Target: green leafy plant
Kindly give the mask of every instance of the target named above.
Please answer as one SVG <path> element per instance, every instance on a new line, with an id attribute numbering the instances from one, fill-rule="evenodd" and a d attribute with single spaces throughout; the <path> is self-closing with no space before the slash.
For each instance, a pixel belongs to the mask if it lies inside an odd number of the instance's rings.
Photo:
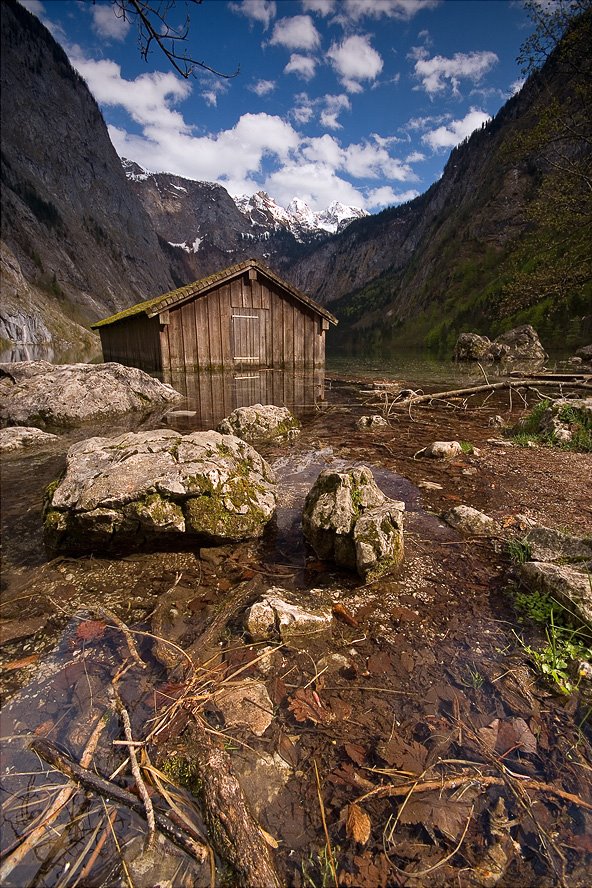
<path id="1" fill-rule="evenodd" d="M 525 653 L 544 677 L 553 683 L 561 693 L 569 694 L 576 690 L 580 680 L 579 675 L 574 677 L 573 664 L 578 661 L 590 661 L 592 657 L 592 634 L 589 628 L 551 596 L 547 593 L 526 591 L 519 589 L 514 591 L 514 602 L 521 615 L 543 629 L 546 642 L 538 645 L 528 644 L 515 632 L 516 636 Z"/>
<path id="2" fill-rule="evenodd" d="M 474 446 L 469 442 L 465 441 L 461 441 L 460 443 L 461 449 L 462 452 L 466 454 L 472 454 L 474 451 Z"/>
<path id="3" fill-rule="evenodd" d="M 516 564 L 522 564 L 531 559 L 531 555 L 532 553 L 530 545 L 525 538 L 520 539 L 512 539 L 507 542 L 507 551 L 511 561 Z"/>

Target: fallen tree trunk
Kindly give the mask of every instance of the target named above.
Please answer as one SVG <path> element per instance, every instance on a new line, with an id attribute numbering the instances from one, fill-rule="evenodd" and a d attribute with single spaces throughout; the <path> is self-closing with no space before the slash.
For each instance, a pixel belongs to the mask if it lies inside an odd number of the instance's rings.
<path id="1" fill-rule="evenodd" d="M 500 382 L 483 384 L 452 390 L 416 395 L 397 401 L 391 402 L 390 408 L 408 407 L 416 404 L 427 403 L 433 400 L 441 400 L 504 389 L 535 388 L 546 386 L 552 386 L 556 387 L 560 384 L 557 380 L 543 379 L 513 379 Z M 589 388 L 585 383 L 569 383 L 578 387 Z"/>
<path id="2" fill-rule="evenodd" d="M 230 863 L 236 872 L 243 888 L 281 888 L 282 884 L 269 847 L 258 824 L 250 811 L 239 783 L 233 773 L 230 757 L 226 751 L 215 745 L 197 715 L 187 729 L 192 753 L 202 784 L 203 815 L 208 826 L 211 841 L 219 855 Z"/>
<path id="3" fill-rule="evenodd" d="M 83 787 L 115 802 L 121 803 L 146 819 L 146 813 L 143 801 L 137 796 L 76 763 L 63 754 L 52 744 L 44 738 L 35 738 L 29 747 L 49 764 Z M 154 811 L 157 829 L 167 836 L 170 840 L 194 859 L 202 863 L 207 856 L 207 849 L 205 845 L 178 827 L 164 814 Z"/>

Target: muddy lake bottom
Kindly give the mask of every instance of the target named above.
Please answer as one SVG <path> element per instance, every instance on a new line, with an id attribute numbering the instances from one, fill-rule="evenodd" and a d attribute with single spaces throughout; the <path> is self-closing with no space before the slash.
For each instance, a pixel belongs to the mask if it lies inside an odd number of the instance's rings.
<path id="1" fill-rule="evenodd" d="M 117 686 L 138 740 L 149 738 L 141 754 L 155 806 L 170 812 L 172 802 L 207 837 L 198 800 L 186 788 L 199 789 L 191 771 L 191 719 L 199 718 L 226 752 L 260 824 L 278 845 L 272 853 L 286 886 L 589 886 L 592 857 L 592 759 L 589 688 L 582 685 L 568 697 L 537 675 L 523 648 L 541 640 L 539 629 L 522 623 L 511 599 L 511 564 L 501 541 L 461 537 L 439 517 L 455 504 L 466 503 L 511 526 L 517 514 L 575 534 L 590 534 L 592 456 L 544 447 L 523 448 L 487 442 L 500 435 L 487 424 L 496 414 L 513 424 L 526 408 L 502 395 L 390 413 L 388 427 L 361 431 L 355 427 L 358 416 L 379 411 L 362 384 L 335 382 L 330 403 L 305 417 L 301 434 L 292 443 L 259 448 L 278 476 L 278 514 L 261 540 L 232 546 L 136 553 L 127 556 L 44 559 L 39 528 L 42 491 L 64 466 L 64 450 L 5 459 L 1 676 L 5 700 L 2 716 L 2 852 L 7 858 L 45 814 L 67 781 L 28 748 L 33 737 L 45 738 L 78 763 L 96 726 L 109 710 L 111 681 L 127 662 Z M 43 837 L 5 880 L 5 886 L 154 885 L 168 879 L 173 886 L 212 885 L 211 863 L 199 865 L 167 843 L 161 870 L 146 877 L 127 875 L 121 859 L 131 860 L 146 830 L 143 818 L 92 792 L 75 791 Z M 391 498 L 405 500 L 405 561 L 399 573 L 368 583 L 315 558 L 302 539 L 300 517 L 305 496 L 322 468 L 369 465 L 380 488 Z M 305 606 L 332 605 L 331 630 L 290 640 L 263 654 L 244 630 L 245 608 L 272 587 L 288 591 Z M 272 705 L 270 726 L 259 736 L 223 715 L 216 696 L 246 679 L 264 683 Z M 101 776 L 113 775 L 126 759 L 120 718 L 110 715 L 89 766 Z M 224 613 L 220 628 L 194 670 L 158 656 L 156 635 L 185 651 Z M 413 459 L 432 440 L 470 441 L 480 452 L 449 461 Z M 131 629 L 146 669 L 132 663 L 125 635 L 105 614 L 106 607 Z M 217 856 L 215 885 L 241 884 Z M 183 780 L 187 787 L 162 795 L 163 773 Z M 135 784 L 127 766 L 112 779 L 130 790 Z"/>

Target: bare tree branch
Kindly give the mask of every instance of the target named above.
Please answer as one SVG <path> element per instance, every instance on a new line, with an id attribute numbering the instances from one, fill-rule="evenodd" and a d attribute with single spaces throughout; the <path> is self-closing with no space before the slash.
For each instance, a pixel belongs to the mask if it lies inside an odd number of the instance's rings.
<path id="1" fill-rule="evenodd" d="M 164 55 L 175 70 L 185 79 L 195 75 L 198 68 L 225 79 L 231 79 L 238 75 L 240 68 L 231 73 L 219 71 L 202 60 L 195 59 L 184 49 L 180 48 L 188 38 L 190 26 L 189 4 L 200 6 L 203 0 L 185 0 L 185 20 L 182 26 L 175 28 L 171 22 L 171 16 L 177 4 L 176 0 L 112 0 L 115 16 L 136 26 L 141 57 L 146 61 L 154 44 Z"/>

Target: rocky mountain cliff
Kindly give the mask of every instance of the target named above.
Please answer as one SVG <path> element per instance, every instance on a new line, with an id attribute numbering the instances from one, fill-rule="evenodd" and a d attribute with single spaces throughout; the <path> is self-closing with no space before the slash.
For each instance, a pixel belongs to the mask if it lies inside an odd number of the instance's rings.
<path id="1" fill-rule="evenodd" d="M 261 259 L 281 272 L 302 253 L 302 246 L 325 241 L 328 235 L 344 229 L 353 219 L 366 216 L 365 211 L 335 202 L 323 212 L 315 213 L 302 201 L 296 198 L 284 209 L 262 190 L 251 196 L 231 197 L 225 188 L 213 183 L 190 180 L 167 173 L 149 173 L 133 161 L 123 158 L 122 165 L 131 186 L 147 212 L 158 235 L 172 247 L 181 249 L 188 255 L 187 262 L 195 278 L 211 273 L 230 264 L 252 257 Z"/>
<path id="2" fill-rule="evenodd" d="M 183 260 L 164 254 L 149 217 L 129 186 L 97 105 L 81 77 L 75 72 L 62 49 L 38 19 L 13 0 L 1 4 L 2 165 L 1 170 L 2 301 L 0 337 L 27 356 L 35 346 L 51 341 L 57 354 L 65 352 L 70 342 L 93 344 L 95 340 L 81 325 L 175 286 L 175 279 L 184 278 Z"/>

